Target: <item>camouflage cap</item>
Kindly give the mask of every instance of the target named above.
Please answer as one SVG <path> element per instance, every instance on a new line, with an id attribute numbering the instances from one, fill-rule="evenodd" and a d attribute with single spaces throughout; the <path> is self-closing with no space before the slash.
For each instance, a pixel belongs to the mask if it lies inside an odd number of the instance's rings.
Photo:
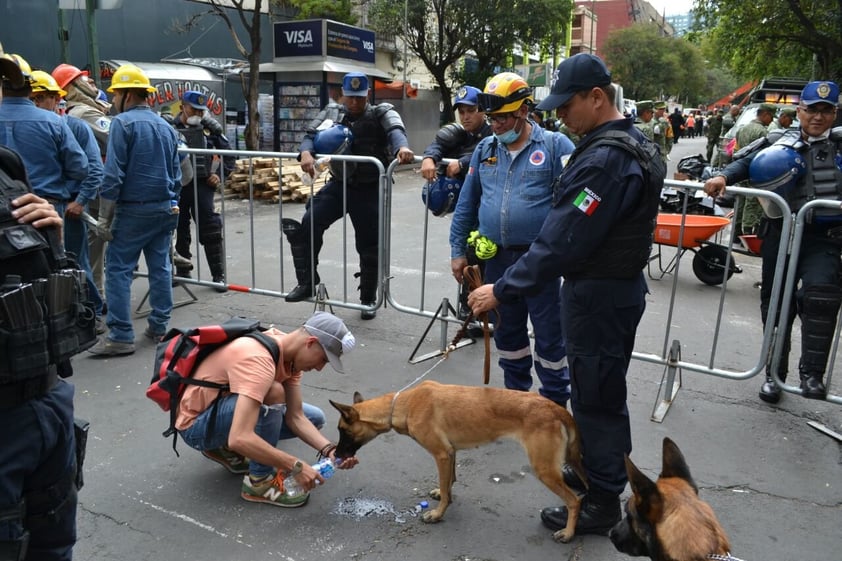
<path id="1" fill-rule="evenodd" d="M 636 107 L 637 112 L 639 113 L 650 110 L 654 110 L 654 102 L 650 100 L 641 101 L 637 102 Z"/>
<path id="2" fill-rule="evenodd" d="M 763 111 L 769 112 L 770 114 L 775 115 L 777 111 L 777 106 L 773 104 L 767 103 L 762 103 L 758 108 L 758 112 Z"/>
<path id="3" fill-rule="evenodd" d="M 654 102 L 653 106 L 655 110 L 662 109 L 666 109 L 667 105 L 666 101 L 656 101 L 658 102 Z"/>
<path id="4" fill-rule="evenodd" d="M 785 107 L 780 110 L 780 116 L 786 115 L 791 117 L 793 118 L 795 117 L 797 112 L 795 107 Z"/>

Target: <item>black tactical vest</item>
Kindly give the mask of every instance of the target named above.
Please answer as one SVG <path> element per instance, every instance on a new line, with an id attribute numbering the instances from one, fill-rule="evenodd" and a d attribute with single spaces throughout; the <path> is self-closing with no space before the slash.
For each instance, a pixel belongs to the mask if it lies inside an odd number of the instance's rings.
<path id="1" fill-rule="evenodd" d="M 203 128 L 199 126 L 176 126 L 176 128 L 184 137 L 188 147 L 194 149 L 200 149 L 204 150 L 208 148 L 206 137 Z M 212 158 L 212 154 L 190 154 L 191 159 L 195 157 L 195 175 L 203 184 L 210 174 Z"/>
<path id="2" fill-rule="evenodd" d="M 639 141 L 623 131 L 609 130 L 592 138 L 588 138 L 577 147 L 564 169 L 571 169 L 577 154 L 586 149 L 594 149 L 599 146 L 606 145 L 617 147 L 631 153 L 643 169 L 644 187 L 637 205 L 632 208 L 629 214 L 616 224 L 596 252 L 580 264 L 577 271 L 565 276 L 571 278 L 634 278 L 647 264 L 651 250 L 659 206 L 660 195 L 666 174 L 666 166 L 655 143 L 648 140 Z M 562 180 L 564 173 L 557 180 Z"/>
<path id="3" fill-rule="evenodd" d="M 16 396 L 22 401 L 42 395 L 48 388 L 39 382 L 57 371 L 50 366 L 57 366 L 59 375 L 70 375 L 69 358 L 96 343 L 95 313 L 87 295 L 85 273 L 77 268 L 65 255 L 59 229 L 55 228 L 37 229 L 29 224 L 19 224 L 12 214 L 11 201 L 31 191 L 19 155 L 4 147 L 0 147 L 0 395 L 0 406 L 12 406 Z"/>
<path id="4" fill-rule="evenodd" d="M 342 123 L 350 128 L 353 133 L 353 141 L 349 152 L 358 156 L 370 156 L 379 160 L 387 168 L 391 159 L 388 153 L 388 140 L 385 129 L 381 124 L 378 107 L 369 105 L 361 116 L 354 121 L 350 121 L 347 115 L 343 118 Z M 379 169 L 372 163 L 360 163 L 355 166 L 351 181 L 361 184 L 376 184 L 379 179 Z"/>

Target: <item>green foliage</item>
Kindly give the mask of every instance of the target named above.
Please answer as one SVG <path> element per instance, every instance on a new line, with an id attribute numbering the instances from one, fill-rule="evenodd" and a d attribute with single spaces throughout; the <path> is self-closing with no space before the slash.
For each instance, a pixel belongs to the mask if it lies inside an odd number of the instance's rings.
<path id="1" fill-rule="evenodd" d="M 699 31 L 708 35 L 709 47 L 704 50 L 709 60 L 721 63 L 743 78 L 759 78 L 770 75 L 839 80 L 842 76 L 842 2 L 831 2 L 827 0 L 753 0 L 749 2 L 742 0 L 696 0 L 695 8 L 699 21 Z"/>
<path id="2" fill-rule="evenodd" d="M 614 80 L 623 86 L 625 96 L 634 99 L 663 99 L 674 97 L 686 104 L 695 105 L 705 100 L 708 95 L 704 61 L 700 49 L 690 42 L 679 38 L 662 36 L 657 26 L 652 24 L 636 24 L 630 27 L 611 32 L 603 47 L 603 54 L 607 64 L 611 67 Z"/>
<path id="3" fill-rule="evenodd" d="M 522 61 L 514 59 L 515 46 L 526 50 L 553 53 L 560 47 L 564 29 L 570 18 L 573 4 L 572 0 L 488 0 L 481 2 L 474 0 L 407 0 L 406 26 L 404 19 L 404 2 L 395 0 L 369 0 L 367 4 L 369 20 L 375 32 L 394 35 L 406 40 L 408 49 L 420 59 L 439 87 L 446 115 L 451 113 L 451 82 L 481 85 L 501 67 L 507 68 Z M 470 71 L 458 64 L 466 55 L 477 61 L 476 70 Z"/>
<path id="4" fill-rule="evenodd" d="M 330 19 L 336 21 L 353 25 L 357 23 L 357 18 L 353 15 L 352 10 L 351 0 L 286 0 L 281 4 L 299 10 L 295 19 Z"/>

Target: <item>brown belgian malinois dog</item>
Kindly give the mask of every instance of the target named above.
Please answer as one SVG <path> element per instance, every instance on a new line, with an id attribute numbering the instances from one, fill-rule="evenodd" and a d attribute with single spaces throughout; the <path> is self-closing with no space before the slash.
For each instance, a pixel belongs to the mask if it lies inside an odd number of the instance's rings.
<path id="1" fill-rule="evenodd" d="M 698 490 L 683 456 L 676 444 L 668 438 L 663 438 L 662 469 L 657 482 L 653 482 L 639 470 L 629 458 L 625 458 L 626 468 L 632 494 L 626 505 L 626 516 L 609 533 L 610 539 L 618 550 L 632 556 L 647 556 L 654 561 L 684 561 L 704 559 L 737 559 L 730 556 L 730 546 L 728 538 L 710 506 L 698 497 Z"/>
<path id="2" fill-rule="evenodd" d="M 580 439 L 574 420 L 566 409 L 538 394 L 497 388 L 446 385 L 431 381 L 425 381 L 415 387 L 366 400 L 356 391 L 353 406 L 330 402 L 341 414 L 338 426 L 340 437 L 336 452 L 338 458 L 354 456 L 359 448 L 381 434 L 392 430 L 411 437 L 434 457 L 438 468 L 439 488 L 431 491 L 430 496 L 439 501 L 438 506 L 422 515 L 422 521 L 431 523 L 440 521 L 452 500 L 451 489 L 456 477 L 456 450 L 473 448 L 506 437 L 519 441 L 525 449 L 535 475 L 567 505 L 569 512 L 567 527 L 552 534 L 555 541 L 568 542 L 573 538 L 581 504 L 581 498 L 564 483 L 561 466 L 567 461 L 584 483 L 586 478 L 581 458 Z"/>

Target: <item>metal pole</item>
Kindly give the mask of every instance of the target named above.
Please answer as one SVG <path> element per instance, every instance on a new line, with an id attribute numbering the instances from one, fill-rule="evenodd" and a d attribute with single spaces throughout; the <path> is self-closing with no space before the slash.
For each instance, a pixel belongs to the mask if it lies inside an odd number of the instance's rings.
<path id="1" fill-rule="evenodd" d="M 86 15 L 89 39 L 89 46 L 88 44 L 90 71 L 91 77 L 99 87 L 100 75 L 100 67 L 98 51 L 98 41 L 95 18 L 96 10 L 96 0 L 86 0 Z"/>
<path id="2" fill-rule="evenodd" d="M 590 36 L 589 51 L 592 55 L 594 51 L 594 37 L 595 15 L 595 0 L 591 0 L 591 13 L 590 17 L 591 21 L 590 28 Z"/>
<path id="3" fill-rule="evenodd" d="M 64 10 L 60 9 L 58 11 L 58 32 L 61 48 L 61 61 L 65 63 L 69 63 L 68 40 L 68 34 L 65 23 L 64 16 Z"/>
<path id="4" fill-rule="evenodd" d="M 403 48 L 403 70 L 402 99 L 405 100 L 407 96 L 407 66 L 408 62 L 407 57 L 407 45 L 408 23 L 408 0 L 404 0 L 404 25 Z"/>

